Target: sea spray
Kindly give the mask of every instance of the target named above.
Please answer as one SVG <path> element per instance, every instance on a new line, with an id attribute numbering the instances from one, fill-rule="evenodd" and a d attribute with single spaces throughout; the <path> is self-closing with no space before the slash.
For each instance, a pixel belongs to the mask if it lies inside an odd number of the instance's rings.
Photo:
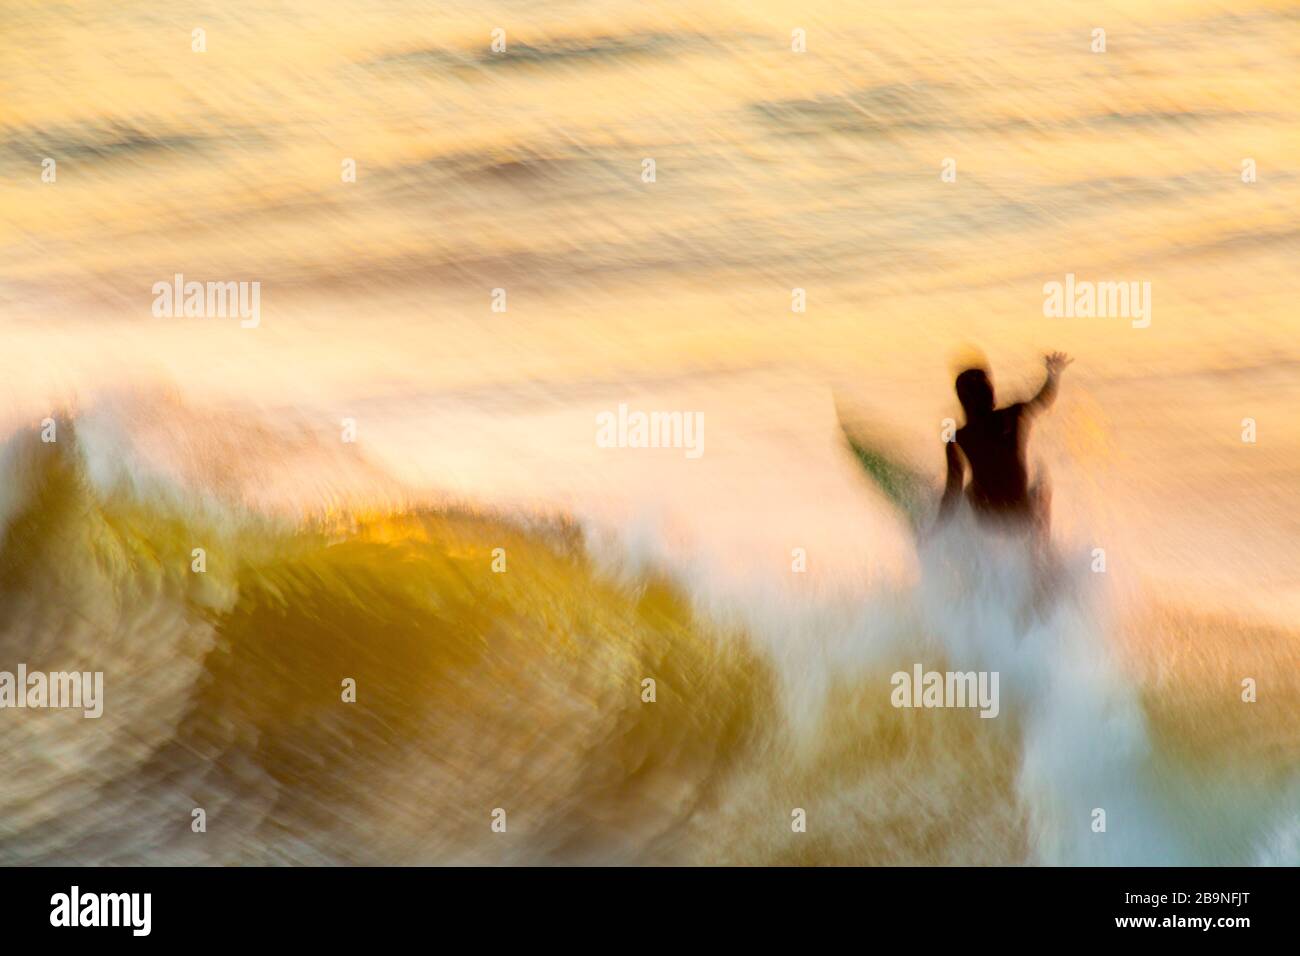
<path id="1" fill-rule="evenodd" d="M 1113 617 L 1103 579 L 1089 573 L 1085 556 L 1064 551 L 1037 560 L 1024 539 L 990 533 L 968 521 L 955 523 L 930 539 L 922 549 L 922 581 L 918 592 L 928 628 L 962 667 L 985 667 L 1002 671 L 1005 709 L 1020 736 L 1022 752 L 1018 783 L 1034 832 L 1033 843 L 1038 862 L 1060 864 L 1173 863 L 1183 858 L 1145 784 L 1151 749 L 1135 687 L 1125 680 L 1112 657 L 1108 637 Z"/>

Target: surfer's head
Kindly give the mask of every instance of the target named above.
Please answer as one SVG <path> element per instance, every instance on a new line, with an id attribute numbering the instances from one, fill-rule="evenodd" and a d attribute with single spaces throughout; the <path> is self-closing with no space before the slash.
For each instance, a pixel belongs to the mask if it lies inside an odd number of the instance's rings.
<path id="1" fill-rule="evenodd" d="M 994 394 L 992 384 L 985 369 L 981 368 L 968 368 L 957 376 L 955 386 L 959 400 L 968 418 L 984 415 L 994 408 Z"/>

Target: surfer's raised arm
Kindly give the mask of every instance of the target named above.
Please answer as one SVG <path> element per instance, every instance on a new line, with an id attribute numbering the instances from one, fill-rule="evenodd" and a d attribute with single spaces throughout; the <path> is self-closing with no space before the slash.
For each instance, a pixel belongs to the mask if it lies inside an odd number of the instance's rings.
<path id="1" fill-rule="evenodd" d="M 1047 371 L 1047 378 L 1041 389 L 1034 397 L 1024 404 L 1024 410 L 1032 416 L 1048 409 L 1054 401 L 1058 390 L 1059 378 L 1062 371 L 1073 361 L 1064 352 L 1053 352 L 1046 355 L 1044 360 Z"/>
<path id="2" fill-rule="evenodd" d="M 937 520 L 941 523 L 947 519 L 960 499 L 964 481 L 964 468 L 957 445 L 956 441 L 949 441 L 945 443 L 947 464 L 947 477 L 944 491 L 941 501 Z"/>

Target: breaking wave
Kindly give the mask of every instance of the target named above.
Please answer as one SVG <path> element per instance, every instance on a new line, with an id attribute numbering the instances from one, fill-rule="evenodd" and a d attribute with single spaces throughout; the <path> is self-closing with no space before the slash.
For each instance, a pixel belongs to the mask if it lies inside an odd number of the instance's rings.
<path id="1" fill-rule="evenodd" d="M 1019 555 L 957 524 L 916 549 L 914 578 L 878 585 L 859 601 L 776 595 L 711 599 L 700 569 L 631 553 L 622 530 L 447 504 L 357 500 L 285 514 L 226 493 L 193 448 L 176 450 L 171 474 L 144 466 L 122 420 L 103 412 L 60 420 L 56 443 L 23 429 L 0 451 L 0 669 L 103 670 L 107 703 L 99 721 L 60 711 L 6 711 L 0 745 L 0 863 L 189 864 L 597 863 L 890 864 L 1293 863 L 1296 853 L 1300 727 L 1292 634 L 1138 603 L 1111 593 L 1068 546 L 1050 603 L 1037 605 Z M 1000 719 L 983 720 L 971 709 L 895 709 L 889 678 L 920 663 L 928 669 L 1000 672 Z M 1242 677 L 1258 682 L 1260 703 L 1240 702 Z M 507 811 L 507 833 L 489 828 L 497 807 Z M 344 679 L 356 681 L 356 703 L 342 702 Z M 206 811 L 206 833 L 191 830 L 194 809 Z M 806 812 L 807 832 L 792 832 L 794 810 Z"/>

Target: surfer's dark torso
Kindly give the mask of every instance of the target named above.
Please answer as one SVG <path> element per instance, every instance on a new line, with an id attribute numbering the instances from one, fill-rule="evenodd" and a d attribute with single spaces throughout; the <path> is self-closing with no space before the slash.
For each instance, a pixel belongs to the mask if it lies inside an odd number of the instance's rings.
<path id="1" fill-rule="evenodd" d="M 1018 513 L 1027 513 L 1030 505 L 1030 494 L 1024 453 L 1028 427 L 1028 416 L 1024 414 L 1024 404 L 1017 404 L 992 411 L 970 422 L 956 432 L 956 442 L 971 467 L 971 480 L 966 492 L 969 503 L 978 512 L 1008 516 Z"/>
<path id="2" fill-rule="evenodd" d="M 1054 402 L 1060 372 L 1070 363 L 1069 357 L 1056 351 L 1045 356 L 1047 379 L 1033 399 L 996 409 L 992 383 L 985 368 L 968 368 L 956 377 L 956 391 L 968 421 L 946 445 L 947 478 L 939 512 L 940 523 L 951 514 L 962 495 L 965 479 L 964 459 L 970 466 L 971 480 L 965 496 L 977 516 L 993 524 L 1031 527 L 1040 541 L 1046 540 L 1050 518 L 1050 493 L 1043 480 L 1030 486 L 1025 451 L 1030 421 Z"/>

